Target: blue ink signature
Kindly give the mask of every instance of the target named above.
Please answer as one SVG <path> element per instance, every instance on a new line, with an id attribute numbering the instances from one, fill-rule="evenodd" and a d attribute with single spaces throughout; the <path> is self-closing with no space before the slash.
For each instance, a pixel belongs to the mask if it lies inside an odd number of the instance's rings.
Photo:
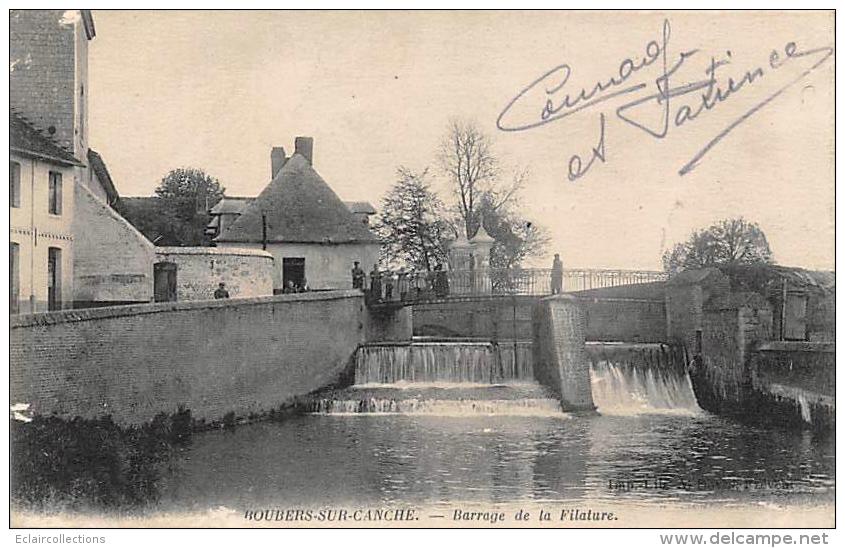
<path id="1" fill-rule="evenodd" d="M 717 76 L 718 68 L 732 63 L 732 54 L 728 50 L 723 58 L 710 57 L 703 79 L 675 86 L 673 80 L 674 75 L 689 59 L 700 53 L 698 49 L 685 50 L 670 58 L 669 45 L 671 34 L 671 23 L 666 19 L 663 23 L 660 39 L 648 42 L 643 55 L 621 60 L 616 74 L 589 87 L 573 92 L 566 88 L 574 69 L 569 64 L 561 64 L 547 71 L 524 88 L 510 100 L 497 118 L 497 129 L 508 132 L 526 131 L 558 121 L 616 98 L 623 97 L 628 101 L 615 108 L 615 114 L 618 119 L 656 139 L 666 139 L 671 128 L 694 122 L 703 113 L 711 110 L 764 78 L 769 72 L 777 70 L 794 60 L 807 57 L 815 62 L 732 121 L 711 139 L 678 171 L 681 176 L 691 172 L 700 162 L 723 138 L 757 112 L 814 71 L 833 55 L 835 49 L 826 46 L 801 51 L 795 42 L 786 43 L 782 51 L 772 50 L 769 56 L 768 67 L 759 66 L 745 72 L 738 80 L 730 76 L 723 84 Z M 603 163 L 607 161 L 605 150 L 605 113 L 601 112 L 599 118 L 600 129 L 598 142 L 586 163 L 578 154 L 571 156 L 568 166 L 568 179 L 574 181 L 586 175 L 597 160 Z M 544 94 L 545 101 L 534 118 L 523 121 L 508 120 L 514 106 L 525 104 L 528 95 L 539 91 Z M 643 95 L 638 93 L 647 88 L 646 82 L 632 83 L 637 74 L 652 66 L 659 66 L 662 70 L 654 82 L 657 91 Z M 656 128 L 639 121 L 635 115 L 641 106 L 659 106 L 661 118 Z M 699 97 L 694 105 L 684 104 L 673 109 L 674 99 L 698 93 Z"/>

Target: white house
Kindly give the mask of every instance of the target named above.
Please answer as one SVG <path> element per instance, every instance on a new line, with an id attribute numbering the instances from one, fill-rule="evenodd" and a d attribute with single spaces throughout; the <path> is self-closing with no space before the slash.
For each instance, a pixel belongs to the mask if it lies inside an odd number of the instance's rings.
<path id="1" fill-rule="evenodd" d="M 311 138 L 297 137 L 295 141 L 295 153 L 289 158 L 285 157 L 283 149 L 276 147 L 271 154 L 272 179 L 258 197 L 248 203 L 239 214 L 227 222 L 222 233 L 214 240 L 221 250 L 229 247 L 265 249 L 271 253 L 275 260 L 274 291 L 279 292 L 290 283 L 297 287 L 306 282 L 311 289 L 352 288 L 351 271 L 355 260 L 365 268 L 370 268 L 378 261 L 380 244 L 378 238 L 367 226 L 365 212 L 355 212 L 339 198 L 313 167 L 313 142 Z"/>

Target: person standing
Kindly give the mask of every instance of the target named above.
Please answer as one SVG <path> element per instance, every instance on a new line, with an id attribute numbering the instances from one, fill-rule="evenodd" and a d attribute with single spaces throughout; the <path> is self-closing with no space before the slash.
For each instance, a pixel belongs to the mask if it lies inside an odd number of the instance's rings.
<path id="1" fill-rule="evenodd" d="M 563 274 L 563 267 L 560 255 L 556 253 L 554 256 L 551 275 L 551 290 L 552 294 L 562 294 Z"/>
<path id="2" fill-rule="evenodd" d="M 214 299 L 227 299 L 231 297 L 225 287 L 225 282 L 220 282 L 217 289 L 213 293 Z"/>
<path id="3" fill-rule="evenodd" d="M 354 266 L 351 271 L 352 277 L 352 289 L 359 289 L 363 290 L 364 286 L 365 272 L 361 269 L 359 265 L 359 261 L 354 261 Z"/>
<path id="4" fill-rule="evenodd" d="M 378 269 L 378 265 L 375 263 L 373 269 L 370 274 L 370 299 L 376 302 L 382 300 L 382 287 L 381 274 Z"/>

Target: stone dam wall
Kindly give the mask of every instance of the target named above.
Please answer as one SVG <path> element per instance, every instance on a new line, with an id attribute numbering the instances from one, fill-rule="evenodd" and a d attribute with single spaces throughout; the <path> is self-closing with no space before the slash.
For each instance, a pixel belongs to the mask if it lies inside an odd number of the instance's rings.
<path id="1" fill-rule="evenodd" d="M 110 415 L 119 424 L 140 424 L 162 412 L 173 413 L 182 405 L 199 421 L 218 421 L 229 412 L 242 417 L 275 409 L 296 397 L 335 382 L 351 362 L 357 347 L 369 337 L 401 338 L 396 329 L 407 329 L 410 338 L 410 321 L 381 322 L 377 329 L 370 327 L 361 292 L 356 291 L 332 291 L 247 299 L 134 305 L 10 317 L 10 403 L 27 403 L 34 414 L 91 417 Z"/>

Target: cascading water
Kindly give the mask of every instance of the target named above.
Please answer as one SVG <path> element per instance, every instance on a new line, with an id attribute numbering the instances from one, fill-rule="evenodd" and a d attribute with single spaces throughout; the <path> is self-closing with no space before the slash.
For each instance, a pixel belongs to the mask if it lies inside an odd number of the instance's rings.
<path id="1" fill-rule="evenodd" d="M 599 413 L 611 415 L 627 415 L 657 413 L 673 413 L 696 414 L 701 412 L 696 400 L 690 379 L 680 355 L 664 344 L 642 344 L 594 343 L 586 346 L 591 361 L 590 368 L 592 384 L 593 399 Z"/>
<path id="2" fill-rule="evenodd" d="M 534 382 L 530 343 L 525 343 L 494 345 L 490 343 L 449 342 L 445 343 L 416 343 L 408 345 L 376 345 L 361 347 L 356 356 L 355 385 L 378 384 L 392 384 L 404 381 L 412 383 L 467 383 L 492 384 L 510 381 Z"/>
<path id="3" fill-rule="evenodd" d="M 313 396 L 300 404 L 308 412 L 327 414 L 417 414 L 445 416 L 464 416 L 470 414 L 498 415 L 563 416 L 558 400 L 549 396 L 544 389 L 534 381 L 531 344 L 524 342 L 495 344 L 487 342 L 416 342 L 402 345 L 369 345 L 361 347 L 356 354 L 354 386 Z"/>

